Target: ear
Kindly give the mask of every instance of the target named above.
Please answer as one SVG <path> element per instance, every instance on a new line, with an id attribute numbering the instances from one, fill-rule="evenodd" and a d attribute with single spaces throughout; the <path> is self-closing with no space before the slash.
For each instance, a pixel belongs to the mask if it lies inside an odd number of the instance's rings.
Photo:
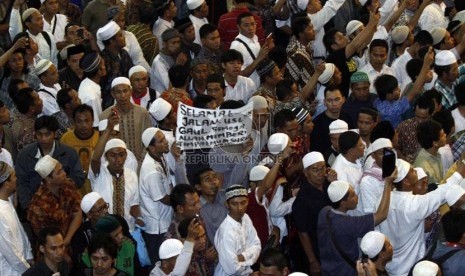
<path id="1" fill-rule="evenodd" d="M 195 188 L 199 193 L 200 191 L 200 184 L 195 184 Z"/>
<path id="2" fill-rule="evenodd" d="M 42 245 L 39 246 L 39 251 L 42 253 L 44 253 L 45 249 L 46 248 Z"/>

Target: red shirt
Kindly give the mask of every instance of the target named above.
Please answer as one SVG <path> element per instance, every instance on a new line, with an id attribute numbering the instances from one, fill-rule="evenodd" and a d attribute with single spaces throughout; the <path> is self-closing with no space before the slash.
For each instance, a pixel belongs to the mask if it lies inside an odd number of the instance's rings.
<path id="1" fill-rule="evenodd" d="M 236 8 L 231 10 L 231 12 L 222 15 L 219 20 L 218 24 L 218 28 L 223 46 L 225 50 L 229 49 L 232 42 L 239 33 L 237 26 L 236 20 L 239 15 L 244 12 L 250 12 L 249 8 Z M 256 34 L 261 45 L 265 42 L 265 35 L 264 30 L 262 26 L 262 21 L 260 16 L 254 14 L 255 22 L 257 23 L 256 30 Z"/>

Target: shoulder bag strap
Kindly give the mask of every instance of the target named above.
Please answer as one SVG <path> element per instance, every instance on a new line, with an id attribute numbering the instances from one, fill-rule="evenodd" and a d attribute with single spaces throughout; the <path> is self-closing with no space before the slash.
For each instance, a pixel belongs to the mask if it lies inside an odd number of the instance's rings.
<path id="1" fill-rule="evenodd" d="M 254 61 L 256 58 L 255 56 L 249 47 L 244 41 L 239 38 L 236 38 L 235 40 L 243 44 L 244 45 L 251 56 Z"/>

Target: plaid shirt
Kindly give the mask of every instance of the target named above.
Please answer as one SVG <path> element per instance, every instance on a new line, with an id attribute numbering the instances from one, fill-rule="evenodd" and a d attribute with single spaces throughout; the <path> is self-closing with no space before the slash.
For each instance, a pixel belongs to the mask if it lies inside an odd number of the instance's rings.
<path id="1" fill-rule="evenodd" d="M 454 161 L 455 161 L 459 160 L 462 153 L 464 152 L 465 148 L 465 132 L 463 132 L 452 145 L 452 151 L 454 159 Z"/>
<path id="2" fill-rule="evenodd" d="M 454 81 L 451 87 L 449 87 L 443 83 L 443 82 L 438 79 L 433 87 L 442 94 L 442 100 L 441 102 L 444 108 L 451 109 L 457 104 L 457 100 L 454 92 L 456 85 L 464 81 L 465 81 L 465 64 L 462 64 L 458 69 L 459 74 L 458 78 Z"/>

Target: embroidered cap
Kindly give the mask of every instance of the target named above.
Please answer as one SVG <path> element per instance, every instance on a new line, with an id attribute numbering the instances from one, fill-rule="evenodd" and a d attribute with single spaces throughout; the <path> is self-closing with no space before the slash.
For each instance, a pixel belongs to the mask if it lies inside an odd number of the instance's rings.
<path id="1" fill-rule="evenodd" d="M 262 76 L 273 70 L 277 65 L 276 64 L 273 60 L 269 59 L 265 59 L 258 64 L 256 70 L 258 75 L 261 76 Z"/>
<path id="2" fill-rule="evenodd" d="M 308 115 L 309 117 L 309 111 L 307 109 L 299 107 L 294 107 L 292 110 L 293 114 L 294 113 L 299 124 L 302 124 L 306 119 Z"/>
<path id="3" fill-rule="evenodd" d="M 356 71 L 358 72 L 353 73 L 350 79 L 350 83 L 352 84 L 355 83 L 366 82 L 370 82 L 368 76 L 365 72 L 361 71 Z"/>
<path id="4" fill-rule="evenodd" d="M 228 188 L 225 193 L 225 197 L 226 201 L 227 201 L 233 198 L 243 196 L 247 197 L 248 196 L 247 189 L 240 185 L 235 184 L 237 185 L 233 185 Z"/>
<path id="5" fill-rule="evenodd" d="M 79 66 L 83 71 L 88 73 L 93 72 L 98 69 L 100 64 L 102 60 L 98 53 L 96 52 L 92 52 L 85 54 L 80 61 Z"/>

